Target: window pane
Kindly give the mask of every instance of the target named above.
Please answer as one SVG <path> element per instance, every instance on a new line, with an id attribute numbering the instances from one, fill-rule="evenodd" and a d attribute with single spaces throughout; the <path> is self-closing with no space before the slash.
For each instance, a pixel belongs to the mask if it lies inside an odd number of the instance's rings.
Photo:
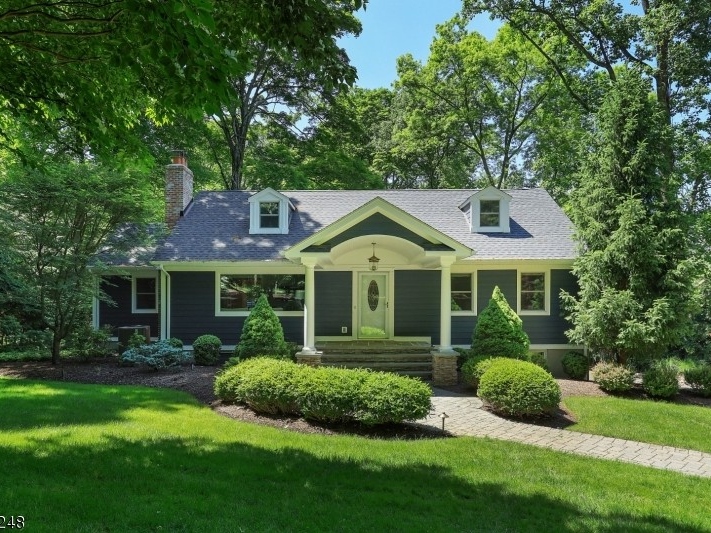
<path id="1" fill-rule="evenodd" d="M 499 200 L 480 200 L 480 227 L 492 227 L 499 226 L 500 216 L 500 204 Z"/>
<path id="2" fill-rule="evenodd" d="M 260 215 L 278 215 L 279 211 L 279 202 L 260 202 Z"/>
<path id="3" fill-rule="evenodd" d="M 274 216 L 275 215 L 261 215 L 260 220 L 260 228 L 279 228 L 279 219 L 278 215 Z"/>
<path id="4" fill-rule="evenodd" d="M 150 293 L 155 294 L 156 290 L 156 278 L 136 278 L 135 282 L 136 284 L 136 293 Z"/>
<path id="5" fill-rule="evenodd" d="M 247 310 L 251 309 L 260 295 L 265 293 L 272 308 L 276 310 L 299 311 L 303 310 L 305 275 L 279 274 L 277 275 L 225 275 L 220 277 L 220 310 Z"/>
<path id="6" fill-rule="evenodd" d="M 533 311 L 545 311 L 545 273 L 529 273 L 521 275 L 521 309 Z"/>
<path id="7" fill-rule="evenodd" d="M 461 310 L 468 311 L 472 310 L 472 300 L 471 293 L 466 293 L 462 292 L 460 293 L 452 293 L 452 309 L 450 310 L 456 311 Z"/>
<path id="8" fill-rule="evenodd" d="M 136 309 L 144 309 L 142 310 L 154 309 L 156 308 L 155 299 L 156 301 L 155 294 L 136 294 Z"/>
<path id="9" fill-rule="evenodd" d="M 471 291 L 471 275 L 467 274 L 453 274 L 451 277 L 451 287 L 452 291 Z"/>

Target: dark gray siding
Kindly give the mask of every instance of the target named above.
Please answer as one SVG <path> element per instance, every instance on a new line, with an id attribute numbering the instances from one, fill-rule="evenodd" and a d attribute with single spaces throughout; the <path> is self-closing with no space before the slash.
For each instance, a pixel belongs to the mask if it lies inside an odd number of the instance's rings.
<path id="1" fill-rule="evenodd" d="M 561 316 L 560 293 L 562 289 L 573 294 L 577 294 L 577 283 L 573 274 L 567 270 L 551 270 L 551 309 L 550 316 L 522 316 L 524 328 L 529 337 L 532 344 L 568 344 L 569 342 L 564 332 L 570 328 L 570 323 Z"/>
<path id="2" fill-rule="evenodd" d="M 452 325 L 451 334 L 452 337 L 451 341 L 453 345 L 470 345 L 477 317 L 473 316 L 452 316 L 451 321 Z"/>
<path id="3" fill-rule="evenodd" d="M 315 314 L 316 318 L 315 329 L 315 336 L 337 336 L 344 335 L 349 337 L 352 333 L 352 273 L 348 271 L 315 272 L 315 284 L 316 288 L 315 299 Z M 347 333 L 341 333 L 341 327 L 347 326 Z"/>
<path id="4" fill-rule="evenodd" d="M 477 313 L 479 313 L 488 305 L 495 287 L 498 286 L 504 295 L 511 308 L 515 310 L 517 306 L 517 270 L 478 270 L 477 289 Z"/>
<path id="5" fill-rule="evenodd" d="M 160 321 L 158 313 L 141 313 L 135 314 L 131 312 L 132 306 L 132 285 L 130 277 L 114 276 L 107 276 L 102 278 L 102 289 L 111 299 L 115 306 L 103 301 L 99 303 L 99 326 L 109 325 L 113 326 L 112 335 L 117 336 L 117 328 L 123 326 L 146 325 L 150 327 L 150 335 L 157 338 L 160 334 L 159 325 Z"/>
<path id="6" fill-rule="evenodd" d="M 205 334 L 212 334 L 218 336 L 224 345 L 233 345 L 237 343 L 241 334 L 243 324 L 246 317 L 215 317 L 215 272 L 172 272 L 170 276 L 171 282 L 171 336 L 181 338 L 184 343 L 189 345 L 199 336 Z M 303 317 L 280 317 L 286 339 L 298 343 L 303 343 Z"/>
<path id="7" fill-rule="evenodd" d="M 435 344 L 439 343 L 440 311 L 440 287 L 441 275 L 439 271 L 416 270 L 406 271 L 395 271 L 394 276 L 395 305 L 394 314 L 394 335 L 399 336 L 431 336 L 431 342 Z"/>

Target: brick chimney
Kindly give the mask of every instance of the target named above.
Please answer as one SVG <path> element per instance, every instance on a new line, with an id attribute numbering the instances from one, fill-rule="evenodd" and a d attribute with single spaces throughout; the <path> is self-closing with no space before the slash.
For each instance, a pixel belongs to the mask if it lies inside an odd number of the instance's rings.
<path id="1" fill-rule="evenodd" d="M 166 169 L 165 198 L 166 209 L 165 214 L 165 222 L 169 230 L 171 231 L 193 198 L 193 174 L 187 165 L 187 158 L 185 152 L 181 150 L 173 150 L 171 156 L 171 164 L 167 165 Z"/>

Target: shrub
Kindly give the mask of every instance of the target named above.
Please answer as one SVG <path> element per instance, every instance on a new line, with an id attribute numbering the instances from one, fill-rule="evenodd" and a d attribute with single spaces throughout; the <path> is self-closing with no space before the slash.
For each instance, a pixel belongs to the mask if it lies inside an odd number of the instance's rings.
<path id="1" fill-rule="evenodd" d="M 539 352 L 529 352 L 527 355 L 525 360 L 534 364 L 547 371 L 548 371 L 548 368 L 545 356 Z"/>
<path id="2" fill-rule="evenodd" d="M 711 397 L 711 365 L 705 364 L 700 364 L 695 367 L 685 370 L 684 374 L 684 378 L 694 392 L 706 397 Z"/>
<path id="3" fill-rule="evenodd" d="M 678 376 L 678 370 L 676 366 L 668 361 L 655 361 L 643 375 L 643 387 L 646 393 L 655 398 L 670 398 L 676 395 L 679 389 Z"/>
<path id="4" fill-rule="evenodd" d="M 132 334 L 127 342 L 128 348 L 136 348 L 141 346 L 147 344 L 146 338 L 143 334 L 136 331 Z"/>
<path id="5" fill-rule="evenodd" d="M 121 357 L 123 362 L 141 365 L 145 365 L 156 370 L 177 367 L 184 363 L 189 361 L 190 357 L 180 348 L 176 348 L 170 345 L 168 341 L 165 340 L 150 344 L 143 344 L 136 347 L 130 348 L 123 353 Z"/>
<path id="6" fill-rule="evenodd" d="M 478 396 L 490 406 L 493 411 L 509 416 L 517 417 L 547 414 L 556 410 L 561 398 L 560 387 L 550 374 L 538 366 L 530 362 L 508 359 L 496 359 L 481 377 L 478 390 Z"/>
<path id="7" fill-rule="evenodd" d="M 473 355 L 484 355 L 508 357 L 519 359 L 525 359 L 528 353 L 530 341 L 523 329 L 520 317 L 512 310 L 503 294 L 497 286 L 494 290 L 488 305 L 479 315 L 475 329 L 473 333 L 471 350 Z"/>
<path id="8" fill-rule="evenodd" d="M 480 355 L 469 358 L 462 367 L 462 377 L 465 382 L 475 388 L 477 388 L 482 375 L 491 365 L 495 361 L 504 358 L 494 358 L 490 356 Z"/>
<path id="9" fill-rule="evenodd" d="M 609 392 L 624 392 L 628 391 L 632 388 L 634 375 L 630 369 L 622 365 L 610 362 L 598 362 L 591 370 L 591 375 L 594 381 L 599 385 L 602 390 Z"/>
<path id="10" fill-rule="evenodd" d="M 562 359 L 562 366 L 564 371 L 571 379 L 580 380 L 584 379 L 589 369 L 589 362 L 588 358 L 585 354 L 578 352 L 570 351 L 565 354 Z"/>
<path id="11" fill-rule="evenodd" d="M 222 343 L 220 339 L 213 335 L 202 335 L 193 342 L 193 356 L 196 364 L 201 365 L 214 365 L 219 358 Z"/>
<path id="12" fill-rule="evenodd" d="M 183 348 L 184 344 L 182 340 L 178 338 L 172 337 L 166 340 L 172 346 L 176 348 Z"/>
<path id="13" fill-rule="evenodd" d="M 284 339 L 283 329 L 279 320 L 269 304 L 266 295 L 262 294 L 257 301 L 244 323 L 239 343 L 235 348 L 234 355 L 242 359 L 258 356 L 264 356 L 281 358 L 288 356 L 288 347 Z"/>
<path id="14" fill-rule="evenodd" d="M 70 355 L 83 359 L 88 359 L 94 357 L 106 357 L 112 354 L 110 347 L 111 326 L 106 326 L 96 331 L 90 323 L 86 322 L 74 329 L 69 337 L 67 347 Z"/>
<path id="15" fill-rule="evenodd" d="M 215 383 L 215 394 L 224 401 L 245 403 L 258 412 L 302 415 L 308 419 L 331 423 L 358 421 L 370 425 L 415 420 L 426 416 L 431 407 L 430 400 L 431 391 L 427 385 L 418 380 L 393 374 L 357 369 L 343 369 L 327 367 L 314 368 L 269 358 L 260 357 L 247 360 L 223 370 L 217 377 Z"/>

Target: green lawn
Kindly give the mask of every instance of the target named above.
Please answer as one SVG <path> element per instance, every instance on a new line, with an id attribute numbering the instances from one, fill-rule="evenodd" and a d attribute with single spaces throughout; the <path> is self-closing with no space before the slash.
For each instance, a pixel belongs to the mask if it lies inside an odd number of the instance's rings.
<path id="1" fill-rule="evenodd" d="M 699 406 L 682 405 L 658 401 L 617 398 L 618 397 L 569 397 L 564 400 L 565 406 L 573 412 L 578 422 L 574 425 L 567 428 L 571 430 L 651 443 L 692 449 L 711 453 L 711 408 Z"/>
<path id="2" fill-rule="evenodd" d="M 411 441 L 384 441 L 345 436 L 331 437 L 307 435 L 237 422 L 220 416 L 183 393 L 169 390 L 0 379 L 0 515 L 24 515 L 28 531 L 473 531 L 602 531 L 606 532 L 711 531 L 711 515 L 708 509 L 711 480 L 624 464 L 584 458 L 516 444 L 470 438 Z"/>

